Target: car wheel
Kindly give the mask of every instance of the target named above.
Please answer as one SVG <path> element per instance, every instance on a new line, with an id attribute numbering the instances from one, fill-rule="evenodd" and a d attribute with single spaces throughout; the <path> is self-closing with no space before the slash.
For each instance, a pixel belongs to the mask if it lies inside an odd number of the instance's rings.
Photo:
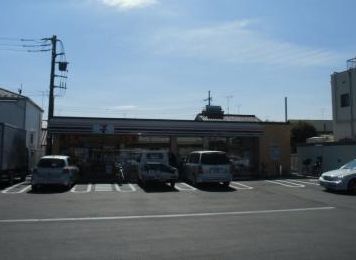
<path id="1" fill-rule="evenodd" d="M 24 182 L 26 179 L 26 174 L 23 174 L 20 179 L 21 182 Z"/>
<path id="2" fill-rule="evenodd" d="M 39 190 L 38 185 L 31 185 L 32 192 L 37 192 Z"/>
<path id="3" fill-rule="evenodd" d="M 193 175 L 192 181 L 192 185 L 195 186 L 197 186 L 197 179 L 195 175 Z"/>
<path id="4" fill-rule="evenodd" d="M 146 187 L 147 185 L 146 181 L 143 179 L 139 179 L 139 181 L 142 187 Z"/>
<path id="5" fill-rule="evenodd" d="M 231 182 L 223 182 L 223 186 L 227 188 L 228 186 L 229 188 L 230 183 Z"/>
<path id="6" fill-rule="evenodd" d="M 348 185 L 348 191 L 354 193 L 356 193 L 356 179 L 352 179 L 352 181 L 351 179 Z"/>
<path id="7" fill-rule="evenodd" d="M 12 185 L 14 184 L 14 177 L 12 172 L 10 172 L 9 175 L 9 184 Z"/>
<path id="8" fill-rule="evenodd" d="M 170 185 L 172 188 L 173 190 L 175 186 L 175 181 L 171 181 L 170 184 Z"/>

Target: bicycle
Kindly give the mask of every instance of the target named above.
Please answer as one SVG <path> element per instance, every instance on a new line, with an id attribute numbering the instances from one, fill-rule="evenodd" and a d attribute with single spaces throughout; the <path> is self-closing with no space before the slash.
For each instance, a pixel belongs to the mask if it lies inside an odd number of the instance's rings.
<path id="1" fill-rule="evenodd" d="M 115 179 L 117 179 L 120 185 L 124 183 L 125 182 L 125 178 L 124 171 L 123 167 L 121 163 L 117 162 L 118 163 L 114 163 L 114 175 Z"/>

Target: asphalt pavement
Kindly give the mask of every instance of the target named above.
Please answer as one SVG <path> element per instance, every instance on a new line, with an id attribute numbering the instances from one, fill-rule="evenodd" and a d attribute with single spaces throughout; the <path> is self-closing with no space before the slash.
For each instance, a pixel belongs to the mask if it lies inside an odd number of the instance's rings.
<path id="1" fill-rule="evenodd" d="M 354 239 L 356 232 L 356 195 L 327 192 L 312 179 L 279 179 L 273 180 L 240 181 L 231 183 L 229 189 L 216 185 L 205 185 L 194 187 L 187 183 L 178 183 L 175 189 L 165 185 L 155 185 L 144 189 L 136 184 L 97 183 L 80 184 L 69 190 L 52 187 L 33 194 L 27 182 L 0 188 L 0 259 L 353 259 L 356 252 Z"/>

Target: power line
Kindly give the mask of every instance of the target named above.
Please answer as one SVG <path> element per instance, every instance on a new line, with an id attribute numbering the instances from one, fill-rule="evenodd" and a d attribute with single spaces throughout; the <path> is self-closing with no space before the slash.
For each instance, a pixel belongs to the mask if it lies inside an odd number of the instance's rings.
<path id="1" fill-rule="evenodd" d="M 50 49 L 43 49 L 39 50 L 25 50 L 28 52 L 47 52 L 52 50 Z"/>
<path id="2" fill-rule="evenodd" d="M 42 39 L 35 39 L 21 38 L 5 37 L 0 37 L 0 41 L 14 41 L 29 42 L 40 42 L 44 40 Z"/>
<path id="3" fill-rule="evenodd" d="M 21 46 L 24 47 L 31 47 L 29 48 L 34 47 L 44 47 L 51 46 L 51 44 L 35 44 L 31 45 L 25 44 Z"/>
<path id="4" fill-rule="evenodd" d="M 16 44 L 4 43 L 0 43 L 0 46 L 11 47 L 23 47 L 23 45 L 21 44 Z"/>
<path id="5" fill-rule="evenodd" d="M 14 38 L 4 37 L 0 37 L 0 47 L 9 47 L 7 48 L 0 48 L 0 50 L 4 51 L 23 52 L 46 52 L 52 50 L 44 47 L 48 47 L 51 46 L 51 43 L 48 43 L 46 39 L 39 39 L 41 40 L 35 39 Z M 23 48 L 24 50 L 20 49 Z"/>
<path id="6" fill-rule="evenodd" d="M 7 48 L 0 48 L 0 51 L 5 51 L 20 52 L 28 52 L 28 50 L 22 49 Z"/>
<path id="7" fill-rule="evenodd" d="M 9 41 L 19 41 L 22 39 L 18 38 L 4 37 L 0 37 L 0 40 Z"/>

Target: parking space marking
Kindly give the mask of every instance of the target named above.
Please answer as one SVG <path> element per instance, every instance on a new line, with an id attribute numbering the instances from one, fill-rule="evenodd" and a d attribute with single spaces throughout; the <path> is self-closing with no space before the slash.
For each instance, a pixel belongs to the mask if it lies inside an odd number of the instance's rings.
<path id="1" fill-rule="evenodd" d="M 319 183 L 319 179 L 305 179 L 310 182 L 315 182 Z"/>
<path id="2" fill-rule="evenodd" d="M 14 193 L 21 193 L 26 192 L 30 190 L 31 190 L 32 186 L 31 188 L 31 185 L 27 185 L 26 187 L 17 192 Z"/>
<path id="3" fill-rule="evenodd" d="M 13 193 L 19 193 L 17 192 L 11 192 L 11 190 L 15 189 L 20 186 L 26 183 L 27 182 L 23 182 L 19 183 L 9 187 L 2 191 L 0 192 L 5 194 L 8 193 L 6 194 Z"/>
<path id="4" fill-rule="evenodd" d="M 320 186 L 319 183 L 315 182 L 305 181 L 293 180 L 289 180 L 288 178 L 288 181 L 292 181 L 296 183 L 298 183 L 310 185 Z"/>
<path id="5" fill-rule="evenodd" d="M 112 184 L 94 184 L 94 191 L 99 192 L 107 192 L 114 191 Z"/>
<path id="6" fill-rule="evenodd" d="M 124 184 L 120 187 L 118 184 L 114 184 L 115 190 L 119 192 L 135 192 L 137 191 L 133 184 Z M 130 189 L 121 189 L 124 187 L 130 187 Z"/>
<path id="7" fill-rule="evenodd" d="M 182 182 L 183 183 L 176 183 L 175 188 L 180 191 L 194 191 L 198 190 L 194 187 L 186 183 Z M 183 187 L 180 186 L 185 186 Z"/>
<path id="8" fill-rule="evenodd" d="M 305 186 L 306 185 L 296 183 L 294 182 L 282 180 L 277 180 L 273 181 L 267 180 L 265 181 L 267 182 L 283 186 L 287 187 L 296 188 L 304 188 Z"/>
<path id="9" fill-rule="evenodd" d="M 253 189 L 253 187 L 237 182 L 231 182 L 231 184 L 229 186 L 235 189 L 245 190 L 249 190 Z"/>
<path id="10" fill-rule="evenodd" d="M 123 216 L 83 217 L 61 218 L 25 219 L 0 219 L 0 224 L 5 223 L 30 223 L 53 222 L 62 222 L 95 221 L 102 221 L 125 220 L 130 220 L 151 219 L 176 218 L 199 217 L 203 217 L 226 216 L 238 216 L 247 215 L 266 214 L 289 213 L 305 212 L 320 211 L 335 210 L 335 207 L 313 207 L 309 208 L 298 208 L 276 209 L 266 210 L 244 211 L 220 212 L 192 213 L 178 214 L 168 214 L 164 215 L 160 214 L 154 215 L 135 215 Z"/>
<path id="11" fill-rule="evenodd" d="M 90 192 L 92 188 L 92 184 L 88 184 L 86 188 L 86 190 L 77 190 L 75 189 L 79 187 L 83 185 L 77 185 L 73 186 L 73 187 L 70 191 L 74 193 L 86 193 Z"/>

